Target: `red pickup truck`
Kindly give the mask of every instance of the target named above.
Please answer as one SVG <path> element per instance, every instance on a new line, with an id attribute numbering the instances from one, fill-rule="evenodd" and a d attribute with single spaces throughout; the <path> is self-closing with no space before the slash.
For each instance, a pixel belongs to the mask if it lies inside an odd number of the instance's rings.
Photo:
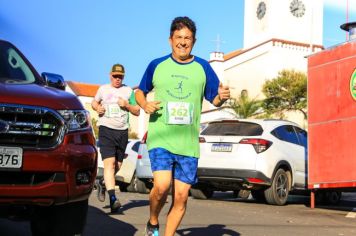
<path id="1" fill-rule="evenodd" d="M 93 188 L 97 167 L 97 152 L 89 115 L 80 102 L 75 96 L 64 91 L 65 83 L 62 76 L 56 74 L 44 73 L 40 76 L 29 62 L 17 48 L 9 42 L 0 40 L 0 217 L 30 220 L 32 235 L 68 235 L 81 234 L 85 226 L 88 207 L 88 198 Z"/>

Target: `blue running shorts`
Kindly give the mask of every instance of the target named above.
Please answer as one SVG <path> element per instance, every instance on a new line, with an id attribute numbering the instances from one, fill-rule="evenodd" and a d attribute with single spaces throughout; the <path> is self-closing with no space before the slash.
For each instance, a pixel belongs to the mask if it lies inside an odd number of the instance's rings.
<path id="1" fill-rule="evenodd" d="M 188 184 L 193 185 L 197 182 L 197 176 L 198 158 L 189 156 L 185 156 L 174 154 L 165 149 L 161 148 L 156 148 L 149 150 L 149 157 L 150 159 L 152 172 L 162 170 L 168 170 L 172 171 L 173 179 L 176 179 Z"/>

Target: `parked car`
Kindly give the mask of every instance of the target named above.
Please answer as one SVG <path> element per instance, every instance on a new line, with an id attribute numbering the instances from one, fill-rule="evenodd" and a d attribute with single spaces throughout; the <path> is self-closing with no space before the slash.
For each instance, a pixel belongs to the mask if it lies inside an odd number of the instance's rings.
<path id="1" fill-rule="evenodd" d="M 200 148 L 201 154 L 198 166 L 198 177 L 199 181 L 191 190 L 192 196 L 196 198 L 207 198 L 211 197 L 214 191 L 220 190 L 224 191 L 231 190 L 237 193 L 242 190 L 242 195 L 248 196 L 250 191 L 255 199 L 276 205 L 285 205 L 289 194 L 293 190 L 307 190 L 307 132 L 296 124 L 290 121 L 265 119 L 257 120 L 240 119 L 242 120 L 225 120 L 210 122 L 206 128 L 201 132 L 200 139 Z"/>
<path id="2" fill-rule="evenodd" d="M 138 192 L 143 193 L 148 193 L 153 186 L 153 177 L 147 146 L 146 141 L 147 135 L 147 131 L 146 133 L 142 139 L 141 144 L 140 144 L 137 158 L 136 167 L 136 176 L 141 183 L 138 184 Z"/>
<path id="3" fill-rule="evenodd" d="M 30 220 L 32 235 L 74 235 L 81 234 L 85 226 L 88 207 L 88 199 L 94 186 L 97 164 L 97 153 L 89 115 L 77 97 L 64 91 L 65 85 L 63 77 L 56 74 L 44 73 L 40 76 L 21 52 L 13 45 L 6 41 L 0 40 L 0 217 L 22 220 Z M 51 58 L 43 58 L 44 61 Z"/>
<path id="4" fill-rule="evenodd" d="M 134 139 L 130 139 L 126 148 L 125 155 L 122 165 L 120 169 L 115 176 L 116 182 L 119 186 L 121 191 L 137 192 L 141 191 L 140 186 L 141 182 L 136 176 L 136 166 L 138 151 L 140 144 L 140 140 Z M 102 159 L 100 153 L 100 145 L 97 140 L 97 146 L 99 154 L 98 163 L 97 178 L 103 178 L 103 170 L 104 168 Z"/>

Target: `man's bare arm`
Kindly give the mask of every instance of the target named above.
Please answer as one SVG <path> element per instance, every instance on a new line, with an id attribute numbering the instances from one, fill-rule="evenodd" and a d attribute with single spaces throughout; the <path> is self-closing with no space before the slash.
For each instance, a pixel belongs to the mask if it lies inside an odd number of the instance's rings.
<path id="1" fill-rule="evenodd" d="M 212 102 L 214 106 L 219 107 L 227 100 L 230 98 L 230 91 L 229 86 L 223 86 L 221 82 L 219 85 L 218 91 L 218 95 L 214 98 L 213 102 Z"/>
<path id="2" fill-rule="evenodd" d="M 91 105 L 93 109 L 93 110 L 97 112 L 99 116 L 101 116 L 105 113 L 105 109 L 101 104 L 101 103 L 97 101 L 94 98 L 91 104 Z"/>
<path id="3" fill-rule="evenodd" d="M 160 102 L 158 101 L 153 101 L 149 102 L 147 101 L 145 93 L 142 90 L 138 89 L 137 89 L 135 93 L 135 96 L 137 104 L 146 112 L 144 113 L 151 114 L 160 109 L 160 105 L 159 107 Z"/>

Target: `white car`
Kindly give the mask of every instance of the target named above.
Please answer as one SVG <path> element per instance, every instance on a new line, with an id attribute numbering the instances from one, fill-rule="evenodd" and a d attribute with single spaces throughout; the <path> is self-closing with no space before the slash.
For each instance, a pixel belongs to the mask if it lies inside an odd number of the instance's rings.
<path id="1" fill-rule="evenodd" d="M 293 190 L 307 190 L 307 176 L 306 172 L 307 158 L 307 132 L 296 124 L 290 121 L 266 119 L 257 119 L 253 120 L 245 119 L 239 120 L 225 120 L 210 122 L 206 128 L 201 132 L 200 139 L 200 157 L 198 167 L 198 182 L 191 190 L 192 197 L 204 199 L 211 197 L 214 191 L 233 191 L 237 192 L 243 190 L 248 193 L 245 197 L 251 192 L 252 196 L 257 200 L 262 201 L 275 205 L 284 205 L 287 200 L 289 192 Z"/>
<path id="2" fill-rule="evenodd" d="M 125 155 L 122 165 L 120 169 L 117 173 L 115 177 L 117 183 L 122 191 L 129 191 L 136 192 L 137 190 L 137 185 L 139 180 L 137 179 L 135 174 L 136 164 L 139 146 L 140 144 L 140 140 L 135 140 L 137 139 L 132 140 L 130 139 L 126 148 Z M 101 178 L 103 175 L 103 163 L 100 152 L 100 145 L 101 144 L 97 143 L 98 151 L 98 161 L 97 178 Z"/>
<path id="3" fill-rule="evenodd" d="M 153 177 L 147 146 L 146 141 L 147 135 L 147 131 L 143 138 L 139 147 L 136 165 L 136 177 L 144 184 L 138 184 L 137 187 L 138 192 L 143 193 L 148 193 L 153 186 Z"/>

